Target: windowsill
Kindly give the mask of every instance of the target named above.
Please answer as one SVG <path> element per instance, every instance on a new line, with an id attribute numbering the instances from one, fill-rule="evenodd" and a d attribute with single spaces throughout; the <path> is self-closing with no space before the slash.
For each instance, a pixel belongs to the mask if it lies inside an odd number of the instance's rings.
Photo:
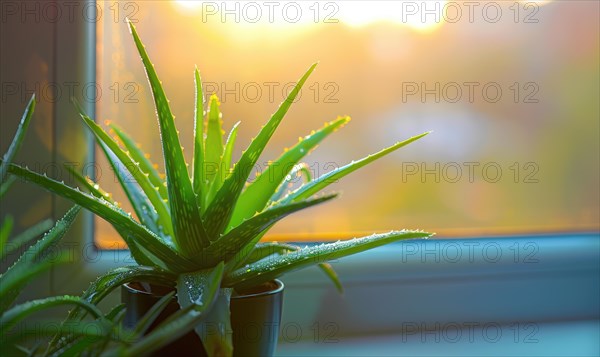
<path id="1" fill-rule="evenodd" d="M 416 333 L 408 335 L 395 334 L 337 339 L 328 343 L 309 341 L 294 343 L 284 342 L 279 344 L 276 352 L 276 356 L 399 356 L 495 356 L 597 356 L 600 351 L 600 343 L 598 339 L 600 332 L 599 320 L 593 321 L 578 321 L 536 324 L 538 330 L 530 329 L 525 330 L 525 325 L 502 326 L 500 330 L 490 328 L 487 332 L 482 328 L 475 328 L 461 331 L 447 330 L 438 332 Z M 496 335 L 496 331 L 502 332 Z"/>
<path id="2" fill-rule="evenodd" d="M 489 238 L 466 240 L 435 240 L 398 243 L 343 259 L 333 263 L 345 287 L 345 295 L 339 295 L 328 280 L 315 267 L 284 276 L 286 286 L 281 341 L 297 340 L 310 343 L 317 330 L 321 339 L 328 337 L 352 341 L 355 336 L 382 336 L 393 335 L 404 329 L 425 326 L 426 330 L 435 328 L 436 324 L 446 329 L 475 322 L 482 324 L 507 325 L 561 321 L 596 320 L 600 318 L 600 263 L 598 234 L 574 234 L 568 235 Z M 450 248 L 455 246 L 490 247 L 487 255 L 478 254 L 475 248 L 472 257 L 467 254 L 470 248 L 463 248 L 463 258 L 456 261 L 449 259 Z M 499 259 L 493 258 L 492 248 L 503 254 Z M 414 254 L 415 246 L 427 255 Z M 436 262 L 435 251 L 443 253 Z"/>
<path id="3" fill-rule="evenodd" d="M 437 239 L 400 242 L 332 262 L 345 288 L 344 294 L 340 295 L 328 279 L 315 267 L 287 274 L 282 279 L 285 285 L 283 315 L 280 330 L 280 355 L 360 355 L 385 354 L 430 355 L 440 354 L 447 355 L 492 354 L 547 355 L 552 350 L 558 355 L 587 354 L 595 345 L 584 343 L 597 325 L 587 322 L 600 320 L 600 253 L 600 240 L 597 232 L 585 234 L 522 236 L 474 239 Z M 474 323 L 482 325 L 506 326 L 511 334 L 510 326 L 528 327 L 532 324 L 537 327 L 540 343 L 531 346 L 502 340 L 490 347 L 490 343 L 421 343 L 414 330 L 424 326 L 424 330 L 461 328 Z M 54 281 L 60 292 L 80 293 L 98 275 L 114 267 L 133 264 L 127 251 L 105 251 L 92 263 L 81 262 L 81 269 L 68 268 L 68 275 L 57 274 Z M 106 303 L 111 306 L 119 303 L 119 293 L 114 293 Z M 414 332 L 403 342 L 399 332 L 406 329 Z M 341 343 L 324 344 L 333 339 Z M 574 321 L 562 323 L 556 321 Z"/>

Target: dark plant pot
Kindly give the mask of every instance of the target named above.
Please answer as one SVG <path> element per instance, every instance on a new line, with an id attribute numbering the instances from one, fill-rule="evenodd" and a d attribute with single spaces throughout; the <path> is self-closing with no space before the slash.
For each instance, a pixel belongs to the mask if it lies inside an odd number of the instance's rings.
<path id="1" fill-rule="evenodd" d="M 234 356 L 273 356 L 277 344 L 282 307 L 284 284 L 278 280 L 273 280 L 254 289 L 240 293 L 233 292 L 230 308 L 233 337 Z M 152 292 L 147 292 L 139 282 L 122 285 L 122 302 L 127 306 L 124 321 L 126 327 L 132 328 L 159 299 L 170 291 L 169 288 L 152 285 Z M 163 356 L 175 354 L 179 356 L 207 356 L 199 337 L 192 331 L 152 354 L 152 356 Z M 179 309 L 179 305 L 175 297 L 152 325 L 150 331 Z"/>

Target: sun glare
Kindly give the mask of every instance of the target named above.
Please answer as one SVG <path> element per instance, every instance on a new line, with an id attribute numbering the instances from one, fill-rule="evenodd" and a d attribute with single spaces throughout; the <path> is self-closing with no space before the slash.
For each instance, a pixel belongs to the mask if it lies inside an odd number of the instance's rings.
<path id="1" fill-rule="evenodd" d="M 270 2 L 219 2 L 188 0 L 179 0 L 174 2 L 182 13 L 195 16 L 201 14 L 204 22 L 211 20 L 234 24 L 238 26 L 251 25 L 245 27 L 262 28 L 267 25 L 271 30 L 273 26 L 290 28 L 294 27 L 341 22 L 349 26 L 358 27 L 380 22 L 384 22 L 407 26 L 412 29 L 423 32 L 429 32 L 439 27 L 443 22 L 442 12 L 447 1 L 429 1 L 425 2 L 405 1 L 354 1 L 332 2 L 304 2 L 292 1 Z"/>
<path id="2" fill-rule="evenodd" d="M 525 4 L 530 3 L 532 3 L 538 5 L 546 5 L 553 1 L 554 0 L 521 0 L 520 2 Z"/>
<path id="3" fill-rule="evenodd" d="M 340 21 L 352 26 L 363 26 L 378 22 L 389 22 L 407 26 L 413 29 L 421 31 L 430 31 L 441 25 L 443 21 L 442 16 L 442 10 L 446 1 L 431 1 L 425 2 L 403 1 L 349 1 L 340 6 L 339 17 Z"/>
<path id="4" fill-rule="evenodd" d="M 193 10 L 200 9 L 202 5 L 203 1 L 193 0 L 176 0 L 175 3 L 179 6 L 185 9 L 189 9 Z"/>

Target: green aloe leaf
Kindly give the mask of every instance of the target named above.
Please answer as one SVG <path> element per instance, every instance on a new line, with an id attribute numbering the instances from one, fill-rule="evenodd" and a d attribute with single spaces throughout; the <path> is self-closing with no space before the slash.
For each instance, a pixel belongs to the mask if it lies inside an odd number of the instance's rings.
<path id="1" fill-rule="evenodd" d="M 267 242 L 265 243 L 257 243 L 252 250 L 247 256 L 245 261 L 242 262 L 242 264 L 251 264 L 261 260 L 265 258 L 275 254 L 282 255 L 286 253 L 296 251 L 300 249 L 300 248 L 294 245 L 282 243 L 274 242 Z"/>
<path id="2" fill-rule="evenodd" d="M 293 183 L 293 178 L 299 176 L 306 182 L 310 182 L 312 179 L 312 174 L 309 167 L 306 163 L 301 163 L 295 165 L 291 172 L 286 177 L 280 188 L 277 191 L 271 198 L 271 201 L 279 200 Z M 317 265 L 323 273 L 333 282 L 340 294 L 344 292 L 343 287 L 337 273 L 336 273 L 331 264 L 327 263 L 321 263 Z M 280 251 L 279 254 L 284 254 L 285 252 L 296 251 L 300 249 L 300 247 L 278 243 L 272 243 L 279 246 L 286 251 Z M 242 265 L 238 264 L 235 268 L 239 268 Z"/>
<path id="3" fill-rule="evenodd" d="M 80 206 L 73 206 L 66 214 L 45 236 L 32 246 L 4 273 L 0 277 L 0 311 L 5 311 L 12 303 L 16 298 L 21 290 L 34 276 L 47 269 L 54 263 L 52 255 L 46 254 L 49 250 L 56 246 L 58 242 L 70 228 L 80 210 Z"/>
<path id="4" fill-rule="evenodd" d="M 205 204 L 206 207 L 212 200 L 216 191 L 221 187 L 223 180 L 221 172 L 221 163 L 224 150 L 223 136 L 224 132 L 222 128 L 222 116 L 220 110 L 220 104 L 217 96 L 214 94 L 210 96 L 207 129 L 207 133 L 205 145 L 205 162 L 206 178 L 209 183 L 209 188 Z"/>
<path id="5" fill-rule="evenodd" d="M 63 264 L 68 263 L 70 259 L 65 252 L 59 252 L 60 254 L 51 260 L 46 260 L 32 264 L 26 267 L 27 269 L 20 268 L 12 271 L 13 273 L 3 275 L 0 298 L 4 299 L 0 301 L 0 313 L 8 309 L 18 296 L 18 295 L 27 283 L 41 274 L 50 270 L 53 266 L 57 266 Z"/>
<path id="6" fill-rule="evenodd" d="M 133 356 L 142 355 L 160 348 L 190 331 L 200 322 L 206 312 L 211 309 L 218 294 L 220 284 L 222 279 L 224 268 L 224 264 L 220 264 L 213 268 L 195 273 L 185 274 L 179 277 L 177 281 L 178 299 L 182 309 L 177 312 L 162 323 L 145 337 L 123 353 L 125 355 L 129 355 Z"/>
<path id="7" fill-rule="evenodd" d="M 111 195 L 100 187 L 96 182 L 92 181 L 89 177 L 85 177 L 82 175 L 70 165 L 64 165 L 64 167 L 69 173 L 73 177 L 74 181 L 87 189 L 89 193 L 98 198 L 103 199 L 110 202 L 114 205 L 118 204 L 113 200 Z"/>
<path id="8" fill-rule="evenodd" d="M 209 302 L 213 302 L 220 286 L 224 270 L 224 262 L 218 264 L 211 268 L 194 272 L 180 274 L 177 280 L 177 295 L 179 304 L 182 309 L 192 305 L 198 311 L 204 311 L 210 309 Z"/>
<path id="9" fill-rule="evenodd" d="M 13 176 L 8 176 L 10 177 L 6 177 L 5 180 L 0 183 L 0 198 L 1 200 L 8 191 L 12 185 L 16 180 L 17 179 Z"/>
<path id="10" fill-rule="evenodd" d="M 232 128 L 226 142 L 224 151 L 219 165 L 215 166 L 217 172 L 210 186 L 208 191 L 208 195 L 207 199 L 211 201 L 218 190 L 222 185 L 223 181 L 231 174 L 231 166 L 233 151 L 235 143 L 237 136 L 237 132 L 240 122 L 238 121 Z M 211 241 L 219 237 L 212 237 L 213 238 Z"/>
<path id="11" fill-rule="evenodd" d="M 207 233 L 200 215 L 200 210 L 185 161 L 172 114 L 165 94 L 160 81 L 144 47 L 137 33 L 134 25 L 128 20 L 129 27 L 142 60 L 153 94 L 160 130 L 163 147 L 163 156 L 165 160 L 165 164 L 172 223 L 174 231 L 174 239 L 181 252 L 188 257 L 198 253 L 210 243 Z"/>
<path id="12" fill-rule="evenodd" d="M 114 342 L 122 344 L 126 344 L 132 341 L 132 333 L 128 330 L 123 330 L 120 324 L 125 314 L 125 304 L 119 304 L 113 308 L 105 315 L 103 319 L 98 319 L 94 321 L 81 321 L 69 324 L 68 326 L 62 325 L 57 330 L 55 324 L 51 324 L 52 328 L 49 330 L 55 333 L 72 336 L 73 340 L 69 343 L 64 344 L 62 348 L 49 355 L 54 357 L 65 356 L 78 356 L 82 355 L 91 356 L 99 356 L 106 349 L 110 342 Z"/>
<path id="13" fill-rule="evenodd" d="M 8 167 L 10 173 L 38 185 L 75 203 L 93 212 L 106 220 L 114 226 L 118 228 L 124 239 L 129 244 L 133 239 L 159 259 L 165 263 L 165 265 L 177 272 L 196 270 L 197 266 L 192 261 L 181 255 L 175 250 L 152 232 L 137 222 L 129 215 L 125 213 L 119 208 L 115 206 L 108 201 L 80 191 L 76 188 L 72 188 L 60 182 L 51 179 L 43 175 L 38 174 L 17 165 L 12 164 Z"/>
<path id="14" fill-rule="evenodd" d="M 150 207 L 156 210 L 158 217 L 158 222 L 167 236 L 172 235 L 173 231 L 169 210 L 166 204 L 158 192 L 158 188 L 153 185 L 148 176 L 136 162 L 123 150 L 119 146 L 106 132 L 89 117 L 80 110 L 80 116 L 95 136 L 98 141 L 100 146 L 114 170 L 123 188 L 131 202 L 136 212 L 142 214 L 143 208 L 135 205 L 141 203 L 134 200 L 142 194 L 131 192 L 138 189 L 132 179 L 125 174 L 122 166 L 124 166 L 152 204 Z M 139 217 L 143 221 L 143 217 Z"/>
<path id="15" fill-rule="evenodd" d="M 240 122 L 238 121 L 232 128 L 226 142 L 224 151 L 221 157 L 221 161 L 218 167 L 216 175 L 209 189 L 208 199 L 211 200 L 213 199 L 215 194 L 222 185 L 223 181 L 231 174 L 231 166 L 233 151 L 235 143 L 237 136 L 237 132 Z M 211 241 L 219 237 L 212 237 L 213 238 Z"/>
<path id="16" fill-rule="evenodd" d="M 290 192 L 295 180 L 299 177 L 302 178 L 304 183 L 312 181 L 312 174 L 309 166 L 305 163 L 300 163 L 296 165 L 285 179 L 274 195 L 272 196 L 268 205 L 279 200 L 283 197 Z"/>
<path id="17" fill-rule="evenodd" d="M 148 154 L 143 152 L 139 145 L 127 134 L 120 127 L 113 123 L 109 123 L 110 129 L 112 129 L 128 151 L 128 153 L 134 161 L 138 163 L 142 172 L 147 173 L 150 181 L 154 187 L 158 188 L 158 191 L 163 200 L 168 199 L 167 189 L 164 181 L 157 170 L 157 165 L 152 162 Z"/>
<path id="18" fill-rule="evenodd" d="M 156 268 L 140 266 L 129 266 L 116 268 L 101 276 L 94 281 L 83 294 L 82 298 L 91 303 L 97 304 L 105 298 L 110 292 L 124 284 L 134 281 L 142 281 L 161 285 L 172 286 L 176 277 L 173 273 L 162 270 Z"/>
<path id="19" fill-rule="evenodd" d="M 146 332 L 171 301 L 174 295 L 175 295 L 175 291 L 172 291 L 164 296 L 157 302 L 153 305 L 137 324 L 132 334 L 140 339 Z"/>
<path id="20" fill-rule="evenodd" d="M 82 298 L 91 303 L 97 304 L 105 298 L 110 292 L 124 284 L 134 281 L 141 281 L 168 286 L 172 286 L 176 278 L 174 274 L 166 271 L 151 267 L 137 266 L 131 266 L 129 267 L 120 267 L 112 270 L 101 276 L 94 281 L 83 294 Z M 81 315 L 76 311 L 73 311 L 70 315 L 70 320 Z"/>
<path id="21" fill-rule="evenodd" d="M 122 303 L 113 307 L 105 316 L 106 319 L 113 322 L 117 322 L 121 319 L 120 318 L 124 317 L 123 313 L 125 313 L 126 304 Z"/>
<path id="22" fill-rule="evenodd" d="M 343 286 L 336 271 L 334 270 L 332 265 L 329 263 L 319 263 L 318 266 L 322 272 L 326 273 L 325 274 L 334 284 L 339 293 L 342 294 L 344 291 Z"/>
<path id="23" fill-rule="evenodd" d="M 270 242 L 268 243 L 258 243 L 242 264 L 239 264 L 235 267 L 237 268 L 244 264 L 252 264 L 263 259 L 270 259 L 271 255 L 275 259 L 281 255 L 300 250 L 301 248 L 297 246 L 289 244 L 274 242 Z M 331 264 L 327 263 L 319 263 L 318 266 L 323 273 L 334 283 L 338 292 L 343 293 L 343 287 L 338 275 Z"/>
<path id="24" fill-rule="evenodd" d="M 110 338 L 112 336 L 109 333 L 111 327 L 109 321 L 105 316 L 92 321 L 82 321 L 79 323 L 68 326 L 58 326 L 54 323 L 47 324 L 50 326 L 41 326 L 40 333 L 46 333 L 50 335 L 54 332 L 68 333 L 72 333 L 78 337 L 89 337 L 93 338 L 106 337 Z M 118 340 L 119 336 L 113 334 L 114 340 Z M 53 322 L 55 320 L 49 320 Z M 45 325 L 43 322 L 41 325 Z"/>
<path id="25" fill-rule="evenodd" d="M 81 327 L 77 326 L 72 329 L 71 333 L 79 338 L 49 356 L 53 357 L 68 356 L 78 356 L 85 355 L 85 351 L 89 355 L 94 355 L 94 352 L 101 349 L 97 344 L 110 338 L 112 332 L 104 324 L 96 322 L 90 322 Z M 89 330 L 95 331 L 90 333 Z"/>
<path id="26" fill-rule="evenodd" d="M 233 260 L 233 263 L 228 266 L 228 270 L 234 270 L 238 268 L 244 264 L 248 258 L 247 255 L 251 253 L 254 249 L 257 243 L 261 240 L 264 235 L 271 227 L 269 227 L 261 233 L 256 236 L 253 240 L 237 253 Z M 300 164 L 296 164 L 289 175 L 285 179 L 281 186 L 286 186 L 291 185 L 292 180 L 299 175 L 306 181 L 312 180 L 312 175 L 306 163 L 302 163 Z M 274 196 L 282 194 L 287 188 L 282 187 L 278 191 Z"/>
<path id="27" fill-rule="evenodd" d="M 115 338 L 121 341 L 128 342 L 132 341 L 132 332 L 123 329 L 121 323 L 125 315 L 126 311 L 126 305 L 123 303 L 121 303 L 112 308 L 109 313 L 105 314 L 105 319 L 112 323 L 113 332 L 106 335 L 100 343 L 96 345 L 91 353 L 93 355 L 100 355 L 102 351 L 106 350 L 109 343 Z"/>
<path id="28" fill-rule="evenodd" d="M 87 290 L 83 293 L 81 298 L 88 303 L 95 305 L 99 303 L 115 289 L 124 284 L 134 281 L 142 281 L 166 286 L 173 285 L 176 278 L 174 274 L 157 268 L 138 266 L 131 266 L 129 267 L 120 267 L 112 270 L 101 276 L 91 283 Z M 74 337 L 68 334 L 57 334 L 49 344 L 48 351 L 54 353 L 73 341 Z M 81 309 L 75 308 L 69 312 L 68 316 L 62 324 L 64 326 L 69 326 L 79 321 L 85 316 L 85 312 Z"/>
<path id="29" fill-rule="evenodd" d="M 172 222 L 166 216 L 161 219 L 160 215 L 154 208 L 138 184 L 130 179 L 122 163 L 115 154 L 106 149 L 105 145 L 100 144 L 112 168 L 114 173 L 127 196 L 133 208 L 136 215 L 142 224 L 157 235 L 159 238 L 168 237 L 172 234 L 171 227 L 161 225 L 165 223 L 168 225 Z"/>
<path id="30" fill-rule="evenodd" d="M 385 234 L 375 234 L 370 236 L 331 243 L 326 243 L 314 246 L 303 248 L 297 251 L 271 259 L 260 261 L 227 274 L 224 279 L 223 285 L 229 287 L 234 287 L 242 290 L 276 278 L 285 273 L 302 268 L 340 258 L 404 239 L 427 238 L 432 234 L 419 231 L 393 231 Z"/>
<path id="31" fill-rule="evenodd" d="M 232 174 L 228 176 L 212 202 L 206 211 L 206 222 L 208 235 L 212 237 L 217 236 L 224 231 L 230 220 L 235 206 L 253 167 L 256 163 L 263 150 L 297 96 L 305 82 L 316 67 L 316 62 L 308 70 L 293 89 L 285 100 L 252 142 L 246 151 L 244 151 L 238 163 L 234 166 Z"/>
<path id="32" fill-rule="evenodd" d="M 194 73 L 195 83 L 195 104 L 194 127 L 194 145 L 193 168 L 193 188 L 198 198 L 198 201 L 204 203 L 207 189 L 207 185 L 205 177 L 204 164 L 205 163 L 204 156 L 204 97 L 202 87 L 202 81 L 197 66 Z M 206 208 L 202 205 L 201 205 L 204 210 Z"/>
<path id="33" fill-rule="evenodd" d="M 78 337 L 74 342 L 60 351 L 49 356 L 79 356 L 84 349 L 90 356 L 95 355 L 95 350 L 99 350 L 98 342 L 105 340 L 110 341 L 113 336 L 115 341 L 120 342 L 118 335 L 111 333 L 111 327 L 109 322 L 105 320 L 95 321 L 88 321 L 70 326 L 66 327 L 57 327 L 53 320 L 47 321 L 41 321 L 35 324 L 33 328 L 24 327 L 19 329 L 19 333 L 11 334 L 12 336 L 1 340 L 3 355 L 10 356 L 23 354 L 12 354 L 4 349 L 10 346 L 29 339 L 35 339 L 37 343 L 43 337 L 50 336 L 58 332 L 70 333 Z M 28 356 L 36 356 L 41 355 L 40 350 L 42 346 L 38 344 L 29 352 Z"/>
<path id="34" fill-rule="evenodd" d="M 0 326 L 2 326 L 3 332 L 10 330 L 15 324 L 32 314 L 43 310 L 52 307 L 64 305 L 73 305 L 85 310 L 95 318 L 100 318 L 103 316 L 100 310 L 96 306 L 85 301 L 78 297 L 72 296 L 60 296 L 34 300 L 18 305 L 7 311 L 0 316 Z"/>
<path id="35" fill-rule="evenodd" d="M 343 117 L 327 123 L 323 128 L 304 137 L 294 146 L 290 149 L 285 151 L 277 160 L 270 164 L 267 168 L 254 182 L 249 185 L 241 195 L 236 206 L 229 226 L 233 227 L 239 224 L 243 220 L 251 216 L 265 208 L 271 197 L 275 194 L 277 189 L 299 161 L 313 150 L 326 137 L 340 128 L 351 119 L 348 117 Z"/>
<path id="36" fill-rule="evenodd" d="M 191 306 L 178 311 L 172 315 L 151 332 L 142 339 L 127 348 L 120 346 L 107 351 L 101 355 L 106 357 L 119 356 L 140 356 L 147 355 L 151 352 L 161 348 L 183 336 L 194 328 L 202 318 L 202 314 Z"/>
<path id="37" fill-rule="evenodd" d="M 233 151 L 237 137 L 238 128 L 241 121 L 235 123 L 230 132 L 225 146 L 225 149 L 222 160 L 221 168 L 226 171 L 226 175 L 222 176 L 224 180 L 230 173 L 232 160 Z"/>
<path id="38" fill-rule="evenodd" d="M 4 256 L 4 251 L 5 251 L 8 240 L 13 228 L 14 220 L 12 216 L 8 215 L 6 216 L 5 216 L 0 229 L 0 248 L 2 251 L 2 256 Z"/>
<path id="39" fill-rule="evenodd" d="M 53 221 L 50 219 L 46 219 L 30 227 L 15 237 L 11 239 L 6 245 L 0 247 L 1 252 L 0 259 L 3 259 L 28 244 L 33 240 L 39 237 L 39 236 L 53 227 Z M 4 229 L 4 225 L 2 228 Z"/>
<path id="40" fill-rule="evenodd" d="M 299 188 L 285 197 L 276 204 L 282 204 L 304 199 L 311 196 L 331 184 L 336 182 L 343 177 L 372 162 L 390 153 L 415 141 L 429 134 L 431 132 L 426 132 L 395 144 L 374 154 L 372 154 L 360 160 L 351 162 L 351 163 L 331 171 L 324 175 L 303 185 Z"/>
<path id="41" fill-rule="evenodd" d="M 285 217 L 293 213 L 322 203 L 337 197 L 336 193 L 320 197 L 276 207 L 268 209 L 245 221 L 227 233 L 208 247 L 202 254 L 200 264 L 207 266 L 211 266 L 220 261 L 228 261 L 234 258 L 232 262 L 228 262 L 229 266 L 234 266 L 240 261 L 235 258 L 244 259 L 245 255 L 249 253 L 262 235 L 261 233 Z"/>
<path id="42" fill-rule="evenodd" d="M 207 311 L 199 324 L 195 326 L 195 332 L 201 339 L 207 353 L 208 357 L 225 356 L 232 356 L 233 352 L 232 332 L 230 312 L 230 302 L 232 291 L 231 287 L 224 289 L 219 289 L 218 293 L 211 309 Z"/>
<path id="43" fill-rule="evenodd" d="M 131 256 L 139 265 L 160 268 L 158 269 L 169 270 L 170 268 L 166 263 L 160 259 L 154 254 L 145 249 L 143 244 L 138 243 L 135 239 L 126 239 L 127 248 L 129 249 Z M 120 228 L 115 228 L 121 237 L 128 236 L 126 231 L 121 232 Z"/>
<path id="44" fill-rule="evenodd" d="M 32 116 L 34 112 L 36 103 L 34 94 L 30 99 L 23 115 L 21 119 L 13 140 L 4 156 L 0 165 L 0 183 L 4 183 L 5 181 L 8 170 L 8 166 L 13 160 L 21 144 L 30 122 Z"/>
<path id="45" fill-rule="evenodd" d="M 105 191 L 96 183 L 92 181 L 88 177 L 84 177 L 70 166 L 65 166 L 65 167 L 79 184 L 86 188 L 93 196 L 108 201 L 116 206 L 116 202 L 112 200 L 111 195 Z M 135 240 L 129 239 L 126 242 L 129 248 L 131 255 L 138 264 L 148 266 L 156 266 L 161 268 L 165 268 L 165 264 L 149 252 L 142 250 Z M 156 224 L 156 216 L 152 216 L 149 220 L 150 225 L 148 228 L 153 231 L 159 231 L 158 227 Z M 113 226 L 120 236 L 127 237 L 128 233 L 119 227 L 120 226 Z M 147 201 L 142 201 L 142 197 L 136 198 L 142 202 L 138 205 L 143 208 Z M 148 209 L 148 211 L 143 213 L 148 214 L 157 213 L 153 210 Z M 132 194 L 139 193 L 139 190 L 132 190 Z M 123 172 L 114 172 L 118 175 L 123 175 Z"/>

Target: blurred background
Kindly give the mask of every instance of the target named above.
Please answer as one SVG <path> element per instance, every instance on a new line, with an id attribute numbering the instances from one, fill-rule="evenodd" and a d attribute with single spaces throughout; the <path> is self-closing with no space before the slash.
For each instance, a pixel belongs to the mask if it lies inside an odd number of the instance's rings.
<path id="1" fill-rule="evenodd" d="M 134 21 L 161 78 L 177 121 L 187 158 L 191 163 L 194 101 L 194 65 L 201 71 L 206 96 L 214 92 L 221 98 L 225 131 L 242 120 L 234 158 L 238 156 L 283 100 L 293 84 L 314 61 L 320 63 L 259 161 L 264 166 L 301 137 L 340 115 L 350 115 L 353 121 L 325 141 L 306 159 L 315 177 L 421 132 L 433 130 L 432 134 L 331 185 L 343 193 L 339 200 L 280 221 L 270 239 L 319 240 L 372 231 L 414 227 L 437 232 L 443 236 L 478 236 L 492 234 L 598 230 L 600 223 L 599 3 L 594 1 L 480 2 L 412 1 L 284 2 L 241 2 L 159 1 L 122 2 L 100 1 L 98 9 L 97 54 L 98 81 L 97 122 L 109 120 L 127 129 L 162 169 L 161 149 L 156 118 L 143 69 L 124 20 L 126 16 Z M 121 202 L 126 201 L 107 163 L 97 154 L 96 179 Z M 96 241 L 104 248 L 124 247 L 110 225 L 96 218 Z"/>

